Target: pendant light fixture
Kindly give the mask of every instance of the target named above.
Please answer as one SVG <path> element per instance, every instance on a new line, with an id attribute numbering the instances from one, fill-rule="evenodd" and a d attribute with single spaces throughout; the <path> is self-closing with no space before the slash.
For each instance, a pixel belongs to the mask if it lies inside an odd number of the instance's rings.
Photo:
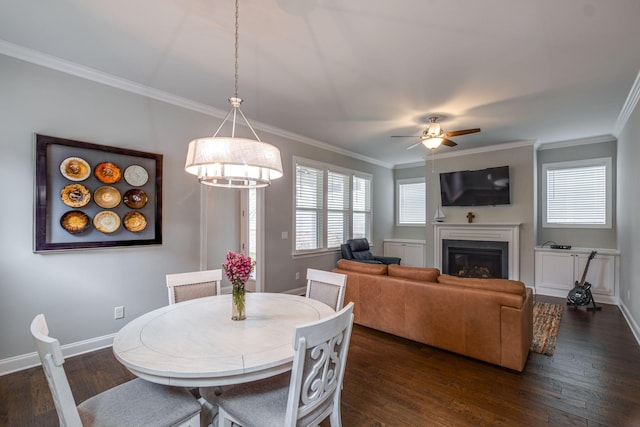
<path id="1" fill-rule="evenodd" d="M 234 96 L 228 99 L 231 105 L 231 109 L 227 114 L 213 136 L 193 139 L 189 144 L 185 167 L 185 171 L 198 177 L 200 183 L 206 185 L 233 188 L 256 188 L 269 186 L 272 179 L 280 178 L 283 173 L 279 148 L 261 141 L 253 128 L 239 107 L 243 101 L 238 95 L 238 32 L 239 4 L 235 0 L 235 89 Z M 242 118 L 256 139 L 236 137 L 236 121 Z M 230 137 L 218 136 L 223 126 L 231 116 L 232 128 Z"/>

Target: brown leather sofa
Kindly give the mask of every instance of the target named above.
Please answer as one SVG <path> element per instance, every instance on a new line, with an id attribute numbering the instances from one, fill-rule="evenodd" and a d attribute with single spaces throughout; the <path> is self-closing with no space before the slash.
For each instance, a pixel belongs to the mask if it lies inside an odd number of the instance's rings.
<path id="1" fill-rule="evenodd" d="M 533 292 L 521 282 L 503 279 L 472 279 L 440 274 L 440 270 L 433 268 L 422 268 L 394 265 L 365 264 L 341 259 L 333 271 L 348 275 L 344 304 L 354 301 L 354 322 L 361 325 L 521 372 L 525 367 L 533 335 Z"/>

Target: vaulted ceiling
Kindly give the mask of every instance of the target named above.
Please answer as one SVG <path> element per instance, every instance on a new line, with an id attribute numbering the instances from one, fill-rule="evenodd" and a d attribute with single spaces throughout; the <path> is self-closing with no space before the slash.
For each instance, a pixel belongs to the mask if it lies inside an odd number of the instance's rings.
<path id="1" fill-rule="evenodd" d="M 420 162 L 429 152 L 421 146 L 406 151 L 418 139 L 390 137 L 394 135 L 419 135 L 427 125 L 429 115 L 441 115 L 444 131 L 480 127 L 482 132 L 453 138 L 459 146 L 437 150 L 457 150 L 525 140 L 543 143 L 615 134 L 621 113 L 640 69 L 640 3 L 636 0 L 413 0 L 385 1 L 359 0 L 240 0 L 239 95 L 246 100 L 242 110 L 257 128 L 277 128 L 392 165 Z M 129 82 L 212 108 L 214 115 L 226 113 L 234 87 L 234 0 L 0 0 L 0 54 L 24 50 L 46 55 Z M 220 121 L 212 117 L 212 132 Z"/>

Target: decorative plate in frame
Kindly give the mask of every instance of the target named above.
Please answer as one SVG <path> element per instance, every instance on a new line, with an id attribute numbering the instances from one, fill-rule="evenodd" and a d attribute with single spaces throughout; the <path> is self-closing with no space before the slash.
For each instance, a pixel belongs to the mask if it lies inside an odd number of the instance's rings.
<path id="1" fill-rule="evenodd" d="M 89 228 L 91 222 L 89 216 L 83 212 L 75 210 L 69 211 L 62 215 L 60 219 L 60 224 L 62 228 L 71 234 L 79 234 L 85 231 Z"/>
<path id="2" fill-rule="evenodd" d="M 97 165 L 94 170 L 94 174 L 99 181 L 106 184 L 113 184 L 117 182 L 121 179 L 122 174 L 121 170 L 118 166 L 111 162 L 102 162 Z"/>
<path id="3" fill-rule="evenodd" d="M 60 165 L 60 171 L 63 176 L 68 179 L 72 181 L 82 181 L 86 179 L 90 176 L 91 169 L 87 161 L 79 157 L 69 157 L 62 161 Z"/>
<path id="4" fill-rule="evenodd" d="M 91 199 L 91 194 L 89 190 L 84 185 L 80 184 L 69 184 L 64 187 L 61 191 L 61 199 L 65 205 L 76 208 L 83 207 L 89 203 Z"/>
<path id="5" fill-rule="evenodd" d="M 109 186 L 100 186 L 94 193 L 94 200 L 97 205 L 103 208 L 108 209 L 114 208 L 120 204 L 122 198 L 120 192 L 116 188 Z"/>
<path id="6" fill-rule="evenodd" d="M 137 189 L 129 189 L 124 195 L 124 204 L 133 209 L 140 209 L 144 207 L 147 203 L 148 199 L 147 194 L 143 190 Z"/>
<path id="7" fill-rule="evenodd" d="M 102 233 L 109 234 L 114 232 L 120 227 L 121 223 L 120 217 L 114 212 L 105 210 L 100 212 L 94 217 L 93 222 L 95 228 Z"/>
<path id="8" fill-rule="evenodd" d="M 149 176 L 147 170 L 143 167 L 139 165 L 131 165 L 125 169 L 124 176 L 126 182 L 135 187 L 142 186 L 147 183 Z"/>
<path id="9" fill-rule="evenodd" d="M 141 212 L 135 211 L 129 211 L 125 216 L 123 221 L 126 229 L 131 232 L 139 232 L 145 229 L 147 225 L 147 221 L 145 216 Z"/>

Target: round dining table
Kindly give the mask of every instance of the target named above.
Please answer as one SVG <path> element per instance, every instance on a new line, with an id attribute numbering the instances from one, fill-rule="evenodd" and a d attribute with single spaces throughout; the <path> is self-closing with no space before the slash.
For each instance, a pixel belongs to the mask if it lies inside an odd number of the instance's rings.
<path id="1" fill-rule="evenodd" d="M 334 310 L 322 302 L 301 296 L 275 293 L 247 293 L 246 298 L 246 319 L 239 321 L 231 320 L 232 303 L 230 294 L 195 299 L 163 307 L 136 318 L 123 327 L 114 338 L 113 351 L 116 358 L 136 376 L 155 383 L 177 386 L 194 387 L 220 386 L 248 382 L 273 376 L 290 370 L 293 358 L 293 333 L 296 326 L 316 321 L 334 314 Z"/>

